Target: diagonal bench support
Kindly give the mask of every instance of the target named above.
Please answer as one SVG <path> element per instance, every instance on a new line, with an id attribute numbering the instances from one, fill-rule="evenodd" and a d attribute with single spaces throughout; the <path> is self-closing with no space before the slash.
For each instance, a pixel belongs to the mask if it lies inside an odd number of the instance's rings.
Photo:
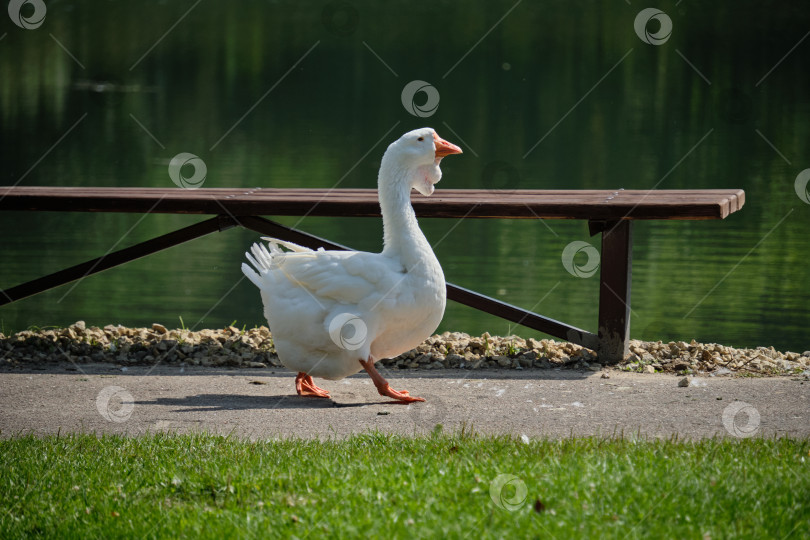
<path id="1" fill-rule="evenodd" d="M 83 278 L 189 241 L 219 231 L 223 231 L 236 226 L 232 219 L 226 216 L 218 216 L 184 228 L 100 257 L 42 277 L 5 290 L 0 290 L 0 306 L 10 303 Z"/>

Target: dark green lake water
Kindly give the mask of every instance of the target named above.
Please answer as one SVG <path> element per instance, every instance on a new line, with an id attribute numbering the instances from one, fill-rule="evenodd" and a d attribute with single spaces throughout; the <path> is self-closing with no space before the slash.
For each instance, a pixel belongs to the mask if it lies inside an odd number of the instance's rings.
<path id="1" fill-rule="evenodd" d="M 207 165 L 206 187 L 373 187 L 384 146 L 404 132 L 427 124 L 466 151 L 443 161 L 444 178 L 437 188 L 539 188 L 550 189 L 745 188 L 745 209 L 723 221 L 638 222 L 635 237 L 631 330 L 634 338 L 715 341 L 738 346 L 769 345 L 796 351 L 809 350 L 810 207 L 796 177 L 810 166 L 810 69 L 810 4 L 797 2 L 661 2 L 662 13 L 635 32 L 634 21 L 644 5 L 613 0 L 601 2 L 220 2 L 204 0 L 169 2 L 50 2 L 40 27 L 25 30 L 0 13 L 0 185 L 121 186 L 173 186 L 167 164 L 181 151 L 198 155 Z M 258 292 L 239 272 L 244 250 L 260 235 L 232 229 L 0 308 L 4 329 L 72 323 L 143 325 L 155 322 L 201 327 L 263 323 Z M 561 265 L 562 250 L 573 240 L 599 245 L 581 221 L 420 220 L 450 281 L 594 331 L 599 277 L 574 277 Z M 200 217 L 153 215 L 0 213 L 0 287 L 5 288 L 198 221 Z M 379 251 L 383 232 L 378 219 L 278 218 L 282 222 L 363 250 Z M 539 335 L 451 302 L 440 330 Z M 425 80 L 437 90 L 438 108 L 418 118 L 403 106 L 402 91 L 410 81 Z M 30 3 L 21 16 L 37 19 Z"/>

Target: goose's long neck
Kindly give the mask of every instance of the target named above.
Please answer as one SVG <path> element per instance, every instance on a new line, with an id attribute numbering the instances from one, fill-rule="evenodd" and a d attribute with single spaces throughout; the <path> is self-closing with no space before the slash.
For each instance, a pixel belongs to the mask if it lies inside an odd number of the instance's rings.
<path id="1" fill-rule="evenodd" d="M 410 202 L 410 183 L 408 179 L 410 171 L 389 160 L 384 159 L 379 173 L 378 186 L 378 194 L 383 218 L 384 234 L 384 244 L 383 255 L 399 257 L 403 264 L 408 268 L 425 261 L 426 257 L 435 258 L 428 242 L 418 225 L 415 214 Z"/>

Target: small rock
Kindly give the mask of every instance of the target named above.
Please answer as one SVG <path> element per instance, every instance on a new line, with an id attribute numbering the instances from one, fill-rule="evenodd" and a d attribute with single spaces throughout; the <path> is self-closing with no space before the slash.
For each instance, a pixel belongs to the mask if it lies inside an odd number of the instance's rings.
<path id="1" fill-rule="evenodd" d="M 264 363 L 260 362 L 250 361 L 251 362 L 246 362 L 244 365 L 251 368 L 264 368 L 268 367 Z"/>
<path id="2" fill-rule="evenodd" d="M 518 360 L 520 367 L 525 368 L 531 368 L 531 367 L 533 363 L 533 359 L 528 358 L 521 356 Z"/>
<path id="3" fill-rule="evenodd" d="M 643 372 L 646 373 L 655 373 L 655 368 L 651 365 L 645 365 L 643 369 Z"/>
<path id="4" fill-rule="evenodd" d="M 76 321 L 72 326 L 74 329 L 78 330 L 83 331 L 86 329 L 86 325 L 85 321 L 81 320 L 80 321 Z"/>
<path id="5" fill-rule="evenodd" d="M 495 356 L 491 359 L 496 362 L 497 362 L 500 367 L 510 367 L 511 365 L 511 361 L 508 357 L 504 356 Z"/>
<path id="6" fill-rule="evenodd" d="M 162 325 L 158 323 L 153 323 L 152 328 L 152 330 L 160 334 L 166 334 L 168 331 L 165 326 Z"/>
<path id="7" fill-rule="evenodd" d="M 690 383 L 690 381 L 689 377 L 685 377 L 678 381 L 678 387 L 689 387 Z"/>
<path id="8" fill-rule="evenodd" d="M 684 362 L 678 362 L 674 364 L 672 369 L 675 371 L 684 371 L 690 368 L 689 364 L 688 364 Z"/>
<path id="9" fill-rule="evenodd" d="M 553 366 L 552 365 L 548 357 L 543 357 L 534 361 L 534 366 L 541 369 L 549 369 Z"/>
<path id="10" fill-rule="evenodd" d="M 601 378 L 604 379 L 608 379 L 610 378 L 609 374 L 605 372 L 606 373 L 602 373 Z"/>

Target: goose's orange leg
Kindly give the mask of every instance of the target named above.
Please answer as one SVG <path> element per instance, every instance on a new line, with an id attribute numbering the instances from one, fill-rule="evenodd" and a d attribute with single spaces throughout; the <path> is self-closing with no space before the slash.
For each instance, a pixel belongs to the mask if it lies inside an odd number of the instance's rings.
<path id="1" fill-rule="evenodd" d="M 403 402 L 410 402 L 425 401 L 425 398 L 410 396 L 408 391 L 399 391 L 393 390 L 385 379 L 376 369 L 373 358 L 370 356 L 366 361 L 360 360 L 362 366 L 367 371 L 375 385 L 380 395 L 390 397 Z"/>
<path id="2" fill-rule="evenodd" d="M 330 398 L 329 391 L 320 388 L 314 384 L 312 377 L 303 372 L 299 372 L 295 381 L 297 395 Z"/>

